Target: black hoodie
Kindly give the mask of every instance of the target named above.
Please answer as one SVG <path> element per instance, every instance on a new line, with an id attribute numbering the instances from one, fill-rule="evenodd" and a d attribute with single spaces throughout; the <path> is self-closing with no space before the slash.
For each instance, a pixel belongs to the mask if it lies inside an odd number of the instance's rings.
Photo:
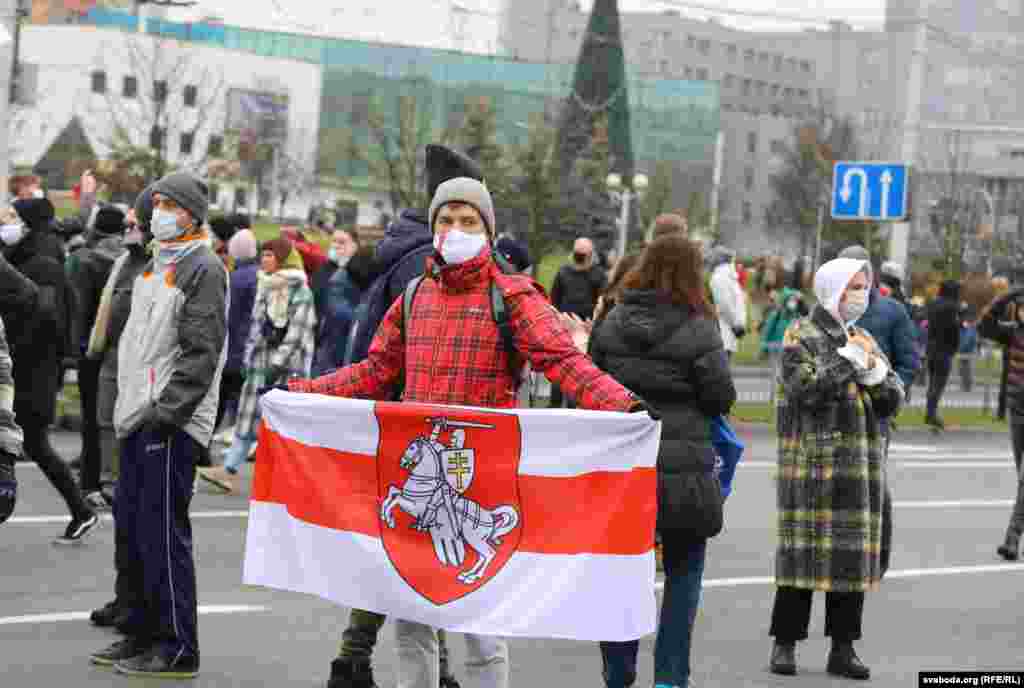
<path id="1" fill-rule="evenodd" d="M 959 300 L 960 286 L 956 281 L 948 280 L 941 285 L 938 297 L 928 305 L 928 345 L 927 352 L 929 357 L 948 358 L 956 354 L 959 349 L 959 343 L 961 326 L 960 305 Z"/>

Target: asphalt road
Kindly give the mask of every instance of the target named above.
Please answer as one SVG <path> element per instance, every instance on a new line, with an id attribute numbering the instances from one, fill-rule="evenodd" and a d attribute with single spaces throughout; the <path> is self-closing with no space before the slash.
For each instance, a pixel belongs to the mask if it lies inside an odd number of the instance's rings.
<path id="1" fill-rule="evenodd" d="M 1006 437 L 995 434 L 950 433 L 936 437 L 922 433 L 902 433 L 895 439 L 889 470 L 896 500 L 893 569 L 880 592 L 868 596 L 865 613 L 865 639 L 858 645 L 861 656 L 875 671 L 870 686 L 915 687 L 921 669 L 1024 669 L 1024 565 L 1002 564 L 994 554 L 1008 518 L 1014 478 Z M 114 634 L 89 626 L 85 613 L 112 597 L 112 527 L 109 522 L 81 547 L 57 548 L 49 540 L 63 528 L 66 511 L 37 468 L 19 467 L 22 497 L 14 520 L 0 527 L 0 650 L 3 688 L 132 685 L 135 681 L 89 665 L 87 653 L 111 642 Z M 310 597 L 245 587 L 240 583 L 247 499 L 200 493 L 194 501 L 194 525 L 201 603 L 208 611 L 201 616 L 202 674 L 192 685 L 214 688 L 237 686 L 311 687 L 323 686 L 347 616 L 346 610 Z M 695 630 L 693 683 L 700 687 L 839 686 L 847 682 L 830 679 L 824 671 L 828 642 L 822 637 L 824 601 L 816 597 L 810 640 L 798 648 L 801 674 L 788 680 L 768 673 L 774 509 L 774 438 L 763 428 L 740 428 L 749 449 L 727 508 L 727 529 L 709 548 L 703 607 Z M 599 655 L 593 644 L 538 639 L 511 641 L 513 686 L 582 688 L 601 686 Z M 394 633 L 387 627 L 375 662 L 381 688 L 394 686 Z M 652 685 L 652 637 L 642 643 L 639 687 Z M 462 675 L 463 642 L 453 635 L 452 647 L 457 675 Z M 76 450 L 73 436 L 58 435 L 58 448 L 69 458 Z"/>

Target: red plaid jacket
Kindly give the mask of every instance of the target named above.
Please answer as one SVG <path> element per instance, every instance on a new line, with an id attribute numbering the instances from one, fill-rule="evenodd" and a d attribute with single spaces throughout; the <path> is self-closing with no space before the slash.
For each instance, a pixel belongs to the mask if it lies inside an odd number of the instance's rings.
<path id="1" fill-rule="evenodd" d="M 596 367 L 576 348 L 554 309 L 528 276 L 502 274 L 486 249 L 483 254 L 461 265 L 440 267 L 431 260 L 427 265 L 427 278 L 421 283 L 402 332 L 402 298 L 393 303 L 376 334 L 366 360 L 313 380 L 295 380 L 288 384 L 292 391 L 318 393 L 351 398 L 384 399 L 405 373 L 404 401 L 507 409 L 516 406 L 516 381 L 491 310 L 489 292 L 492 279 L 501 287 L 514 331 L 517 352 L 585 409 L 627 411 L 637 399 L 616 381 Z"/>

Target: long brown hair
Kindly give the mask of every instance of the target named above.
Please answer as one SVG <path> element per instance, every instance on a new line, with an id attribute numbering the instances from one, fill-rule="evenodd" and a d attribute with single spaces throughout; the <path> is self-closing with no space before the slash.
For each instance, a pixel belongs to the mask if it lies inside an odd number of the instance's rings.
<path id="1" fill-rule="evenodd" d="M 700 246 L 679 234 L 661 236 L 646 247 L 637 266 L 627 274 L 623 281 L 622 289 L 639 290 L 654 290 L 662 298 L 674 304 L 689 306 L 700 315 L 710 317 L 712 313 L 705 295 L 703 272 L 703 260 Z"/>

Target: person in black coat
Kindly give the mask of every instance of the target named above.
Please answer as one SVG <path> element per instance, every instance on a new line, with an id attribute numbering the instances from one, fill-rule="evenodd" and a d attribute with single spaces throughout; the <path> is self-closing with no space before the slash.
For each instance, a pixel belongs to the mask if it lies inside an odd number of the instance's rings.
<path id="1" fill-rule="evenodd" d="M 645 249 L 638 264 L 625 278 L 620 301 L 593 331 L 589 348 L 596 364 L 659 411 L 663 423 L 658 463 L 658 508 L 657 527 L 662 540 L 666 580 L 655 653 L 655 684 L 688 686 L 690 667 L 690 638 L 699 603 L 707 540 L 723 528 L 723 497 L 715 469 L 716 457 L 711 444 L 711 418 L 728 413 L 737 398 L 718 324 L 704 295 L 701 248 L 679 234 L 658 238 Z M 638 641 L 601 643 L 607 688 L 625 688 L 635 681 Z"/>
<path id="2" fill-rule="evenodd" d="M 60 242 L 39 219 L 44 215 L 38 206 L 50 203 L 43 198 L 15 202 L 16 216 L 7 216 L 0 231 L 5 256 L 12 266 L 37 286 L 38 296 L 31 317 L 0 311 L 8 328 L 15 387 L 14 412 L 24 434 L 24 453 L 35 461 L 66 502 L 72 518 L 64 533 L 54 541 L 59 544 L 76 544 L 99 523 L 95 512 L 86 503 L 68 467 L 50 444 L 49 427 L 55 420 L 57 395 L 62 384 L 60 363 L 63 357 L 70 354 L 68 330 L 72 329 L 70 304 L 73 298 L 62 261 L 54 258 L 53 241 Z"/>
<path id="3" fill-rule="evenodd" d="M 928 327 L 927 355 L 929 382 L 925 423 L 937 428 L 944 428 L 944 424 L 937 414 L 937 409 L 949 378 L 954 357 L 958 351 L 961 330 L 960 285 L 956 281 L 948 280 L 941 285 L 937 298 L 929 304 L 927 309 Z"/>

